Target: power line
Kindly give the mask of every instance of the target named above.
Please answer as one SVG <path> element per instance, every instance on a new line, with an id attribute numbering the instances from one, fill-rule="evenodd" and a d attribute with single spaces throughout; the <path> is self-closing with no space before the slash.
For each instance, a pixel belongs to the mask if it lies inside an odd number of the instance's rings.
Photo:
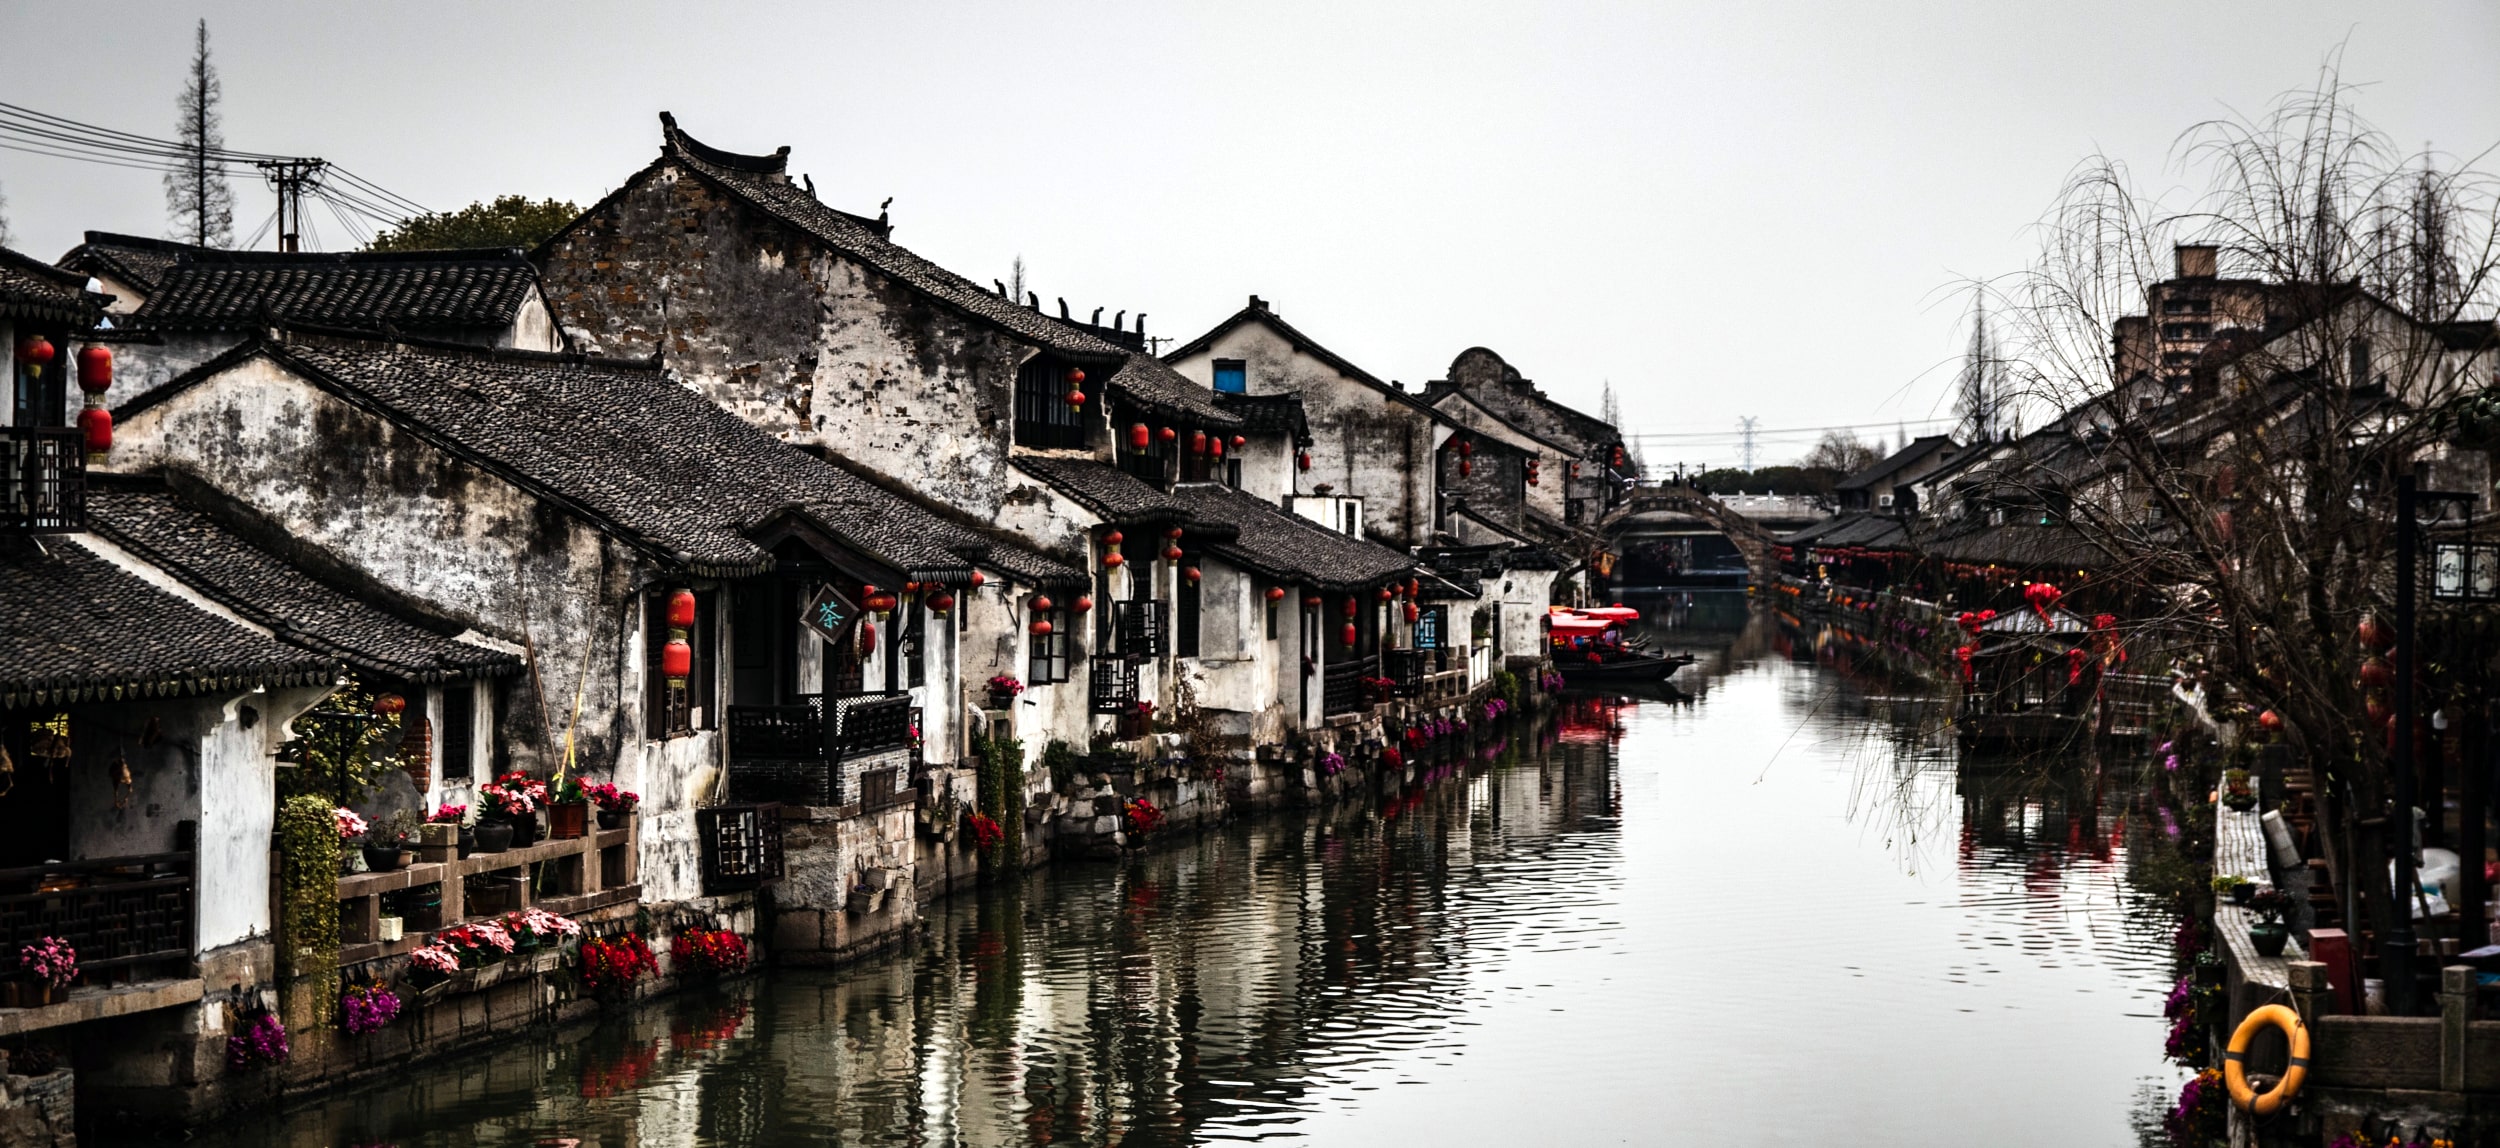
<path id="1" fill-rule="evenodd" d="M 1848 431 L 1902 427 L 1951 426 L 1957 419 L 1931 419 L 1906 422 L 1899 421 L 1767 429 L 1757 429 L 1750 432 L 1765 437 L 1819 434 L 1830 431 Z M 1623 436 L 1628 439 L 1731 439 L 1740 437 L 1748 432 L 1740 431 L 1644 431 L 1627 433 Z"/>

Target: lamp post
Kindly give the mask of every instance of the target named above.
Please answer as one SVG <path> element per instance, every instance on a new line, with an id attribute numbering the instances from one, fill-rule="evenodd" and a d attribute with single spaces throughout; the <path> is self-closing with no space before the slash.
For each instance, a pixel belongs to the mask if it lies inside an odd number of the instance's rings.
<path id="1" fill-rule="evenodd" d="M 2398 534 L 2395 561 L 2395 660 L 2392 693 L 2394 727 L 2391 760 L 2397 839 L 2390 895 L 2394 902 L 2389 935 L 2381 940 L 2382 968 L 2392 1015 L 2412 1015 L 2415 996 L 2413 970 L 2416 942 L 2412 913 L 2418 881 L 2415 838 L 2414 683 L 2417 666 L 2415 643 L 2417 554 L 2421 540 L 2420 507 L 2427 501 L 2445 511 L 2450 504 L 2472 502 L 2473 494 L 2418 491 L 2416 475 L 2409 471 L 2397 477 L 2396 505 Z M 2433 807 L 2444 811 L 2444 802 L 2434 799 Z"/>

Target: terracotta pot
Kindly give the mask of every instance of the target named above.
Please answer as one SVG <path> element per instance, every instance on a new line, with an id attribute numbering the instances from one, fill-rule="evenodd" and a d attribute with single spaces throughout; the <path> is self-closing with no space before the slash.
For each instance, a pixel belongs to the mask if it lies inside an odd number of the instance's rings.
<path id="1" fill-rule="evenodd" d="M 575 839 L 586 835 L 590 805 L 584 803 L 555 804 L 549 807 L 549 821 L 550 837 L 554 839 Z"/>
<path id="2" fill-rule="evenodd" d="M 472 852 L 480 854 L 493 854 L 502 852 L 512 846 L 514 837 L 513 827 L 509 822 L 495 821 L 484 821 L 474 828 L 474 846 Z"/>

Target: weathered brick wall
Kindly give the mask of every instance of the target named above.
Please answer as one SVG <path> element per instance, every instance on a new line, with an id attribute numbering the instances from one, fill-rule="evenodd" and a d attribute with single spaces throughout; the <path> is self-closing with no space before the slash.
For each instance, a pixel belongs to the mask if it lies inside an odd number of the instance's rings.
<path id="1" fill-rule="evenodd" d="M 1012 437 L 1014 374 L 1031 349 L 747 207 L 700 179 L 664 163 L 647 172 L 547 250 L 541 262 L 546 289 L 561 322 L 603 353 L 644 356 L 659 350 L 671 370 L 726 409 L 790 442 L 818 445 L 914 487 L 933 500 L 981 515 L 995 514 L 1007 486 L 1005 468 Z"/>

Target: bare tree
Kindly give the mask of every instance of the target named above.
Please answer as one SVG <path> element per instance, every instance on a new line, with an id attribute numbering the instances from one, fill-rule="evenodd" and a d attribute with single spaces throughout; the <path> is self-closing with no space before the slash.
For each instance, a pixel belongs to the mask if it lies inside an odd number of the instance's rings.
<path id="1" fill-rule="evenodd" d="M 14 239 L 6 213 L 8 202 L 4 192 L 0 192 L 0 247 L 13 246 Z"/>
<path id="2" fill-rule="evenodd" d="M 2389 926 L 2382 847 L 2392 730 L 2359 623 L 2388 609 L 2395 530 L 2390 492 L 2398 474 L 2435 469 L 2489 492 L 2487 455 L 2455 449 L 2456 412 L 2493 379 L 2491 312 L 2500 300 L 2500 198 L 2489 175 L 2416 166 L 2354 112 L 2348 87 L 2330 65 L 2313 88 L 2285 96 L 2263 115 L 2202 123 L 2183 136 L 2178 154 L 2204 185 L 2198 199 L 2173 210 L 2136 193 L 2125 167 L 2103 156 L 2080 166 L 2042 226 L 2042 254 L 2010 290 L 2008 370 L 2020 400 L 2060 411 L 2055 427 L 2072 443 L 2053 465 L 2002 468 L 1997 493 L 2045 507 L 2109 565 L 2092 583 L 2105 606 L 2124 609 L 2138 670 L 2164 660 L 2207 688 L 2215 716 L 2253 734 L 2258 710 L 2273 711 L 2333 816 L 2352 829 L 2337 872 Z M 2423 713 L 2487 688 L 2488 651 L 2426 667 Z"/>
<path id="3" fill-rule="evenodd" d="M 177 139 L 185 155 L 162 177 L 174 238 L 203 246 L 222 247 L 232 243 L 234 195 L 216 155 L 223 149 L 221 115 L 217 108 L 223 90 L 210 58 L 205 19 L 197 24 L 195 50 L 182 92 L 178 97 Z"/>
<path id="4" fill-rule="evenodd" d="M 1854 432 L 1845 429 L 1827 430 L 1799 462 L 1802 468 L 1829 470 L 1845 476 L 1862 470 L 1880 460 L 1882 456 L 1878 449 L 1857 438 Z"/>
<path id="5" fill-rule="evenodd" d="M 1972 308 L 1972 338 L 1955 385 L 1955 412 L 1958 419 L 1957 435 L 1965 442 L 1975 444 L 1994 442 L 2012 429 L 2007 414 L 2006 374 L 1989 327 L 1985 293 L 1977 293 Z"/>

